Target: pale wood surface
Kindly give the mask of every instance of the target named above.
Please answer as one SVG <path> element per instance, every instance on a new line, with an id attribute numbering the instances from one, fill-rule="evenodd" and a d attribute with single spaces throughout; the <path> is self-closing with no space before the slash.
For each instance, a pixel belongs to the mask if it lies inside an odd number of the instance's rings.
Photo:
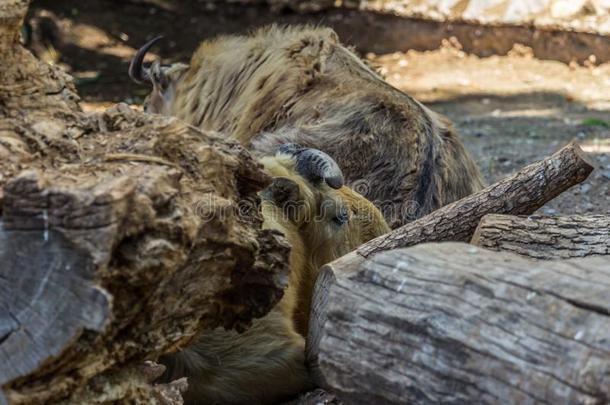
<path id="1" fill-rule="evenodd" d="M 610 395 L 610 268 L 605 257 L 593 257 L 563 261 L 532 261 L 510 253 L 492 252 L 463 243 L 433 243 L 379 253 L 360 265 L 357 271 L 338 271 L 329 291 L 327 321 L 322 330 L 319 346 L 319 373 L 323 383 L 346 404 L 377 403 L 502 403 L 506 404 L 561 403 L 606 403 Z"/>
<path id="2" fill-rule="evenodd" d="M 507 251 L 538 259 L 561 259 L 599 255 L 610 255 L 610 216 L 600 215 L 542 216 L 538 215 L 526 216 L 516 216 L 491 214 L 483 217 L 474 234 L 471 243 L 491 250 L 502 251 Z"/>

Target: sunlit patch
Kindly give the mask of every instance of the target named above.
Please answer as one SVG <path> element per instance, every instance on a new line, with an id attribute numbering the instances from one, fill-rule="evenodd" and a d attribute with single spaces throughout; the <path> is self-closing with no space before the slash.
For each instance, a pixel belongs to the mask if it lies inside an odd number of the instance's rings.
<path id="1" fill-rule="evenodd" d="M 83 23 L 77 23 L 72 29 L 72 39 L 75 45 L 81 48 L 105 55 L 114 56 L 128 61 L 135 53 L 135 49 L 118 41 L 106 32 L 94 26 Z M 147 56 L 146 61 L 152 61 L 158 58 L 158 54 L 150 53 Z M 122 41 L 126 41 L 129 37 L 124 33 L 120 33 L 119 37 Z"/>

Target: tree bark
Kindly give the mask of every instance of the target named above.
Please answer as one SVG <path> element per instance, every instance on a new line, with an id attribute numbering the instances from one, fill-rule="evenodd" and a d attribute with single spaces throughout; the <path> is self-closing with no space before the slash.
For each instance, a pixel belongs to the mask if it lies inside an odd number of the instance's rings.
<path id="1" fill-rule="evenodd" d="M 610 217 L 602 215 L 581 216 L 581 215 L 551 217 L 547 216 L 530 216 L 486 215 L 481 221 L 474 234 L 471 243 L 484 248 L 497 251 L 507 251 L 538 259 L 563 259 L 596 255 L 610 255 Z"/>
<path id="2" fill-rule="evenodd" d="M 184 346 L 204 327 L 246 328 L 253 318 L 262 316 L 280 299 L 287 282 L 288 245 L 279 233 L 262 229 L 257 193 L 270 182 L 258 163 L 239 145 L 172 119 L 138 113 L 121 104 L 101 114 L 87 115 L 80 111 L 72 80 L 58 68 L 41 63 L 18 44 L 18 33 L 28 1 L 8 0 L 0 6 L 0 220 L 0 403 L 26 404 L 49 403 L 87 403 L 109 401 L 161 404 L 163 395 L 179 394 L 182 382 L 160 391 L 130 371 L 145 361 Z"/>
<path id="3" fill-rule="evenodd" d="M 319 334 L 325 322 L 328 303 L 328 286 L 333 284 L 337 272 L 354 270 L 373 254 L 379 252 L 426 242 L 447 241 L 469 241 L 482 217 L 488 214 L 530 214 L 562 192 L 587 178 L 593 168 L 578 145 L 572 142 L 548 158 L 525 167 L 515 174 L 492 185 L 477 193 L 445 206 L 430 214 L 370 241 L 354 251 L 324 266 L 317 280 L 312 299 L 312 308 L 307 346 L 307 355 L 313 374 L 317 374 Z"/>
<path id="4" fill-rule="evenodd" d="M 424 242 L 439 241 L 469 241 L 480 220 L 484 215 L 492 213 L 520 215 L 529 215 L 565 190 L 585 180 L 594 168 L 576 142 L 572 142 L 548 158 L 525 167 L 516 173 L 474 194 L 448 205 L 428 215 L 369 242 L 358 249 L 357 254 L 367 257 L 374 253 Z"/>
<path id="5" fill-rule="evenodd" d="M 434 243 L 380 253 L 360 265 L 356 271 L 351 268 L 338 269 L 330 289 L 327 321 L 323 328 L 319 345 L 319 373 L 325 386 L 332 390 L 345 404 L 368 403 L 491 403 L 522 404 L 545 403 L 574 403 L 605 404 L 610 398 L 610 272 L 607 259 L 600 257 L 573 259 L 561 262 L 535 262 L 510 253 L 489 251 L 462 243 Z"/>

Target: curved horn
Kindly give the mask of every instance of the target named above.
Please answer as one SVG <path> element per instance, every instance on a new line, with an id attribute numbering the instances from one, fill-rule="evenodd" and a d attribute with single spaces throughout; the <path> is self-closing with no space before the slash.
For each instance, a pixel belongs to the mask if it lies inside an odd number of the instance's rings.
<path id="1" fill-rule="evenodd" d="M 142 66 L 143 61 L 146 54 L 152 46 L 154 46 L 164 36 L 157 36 L 149 41 L 140 48 L 137 51 L 129 66 L 129 75 L 131 79 L 135 82 L 140 84 L 151 79 L 147 69 Z"/>
<path id="2" fill-rule="evenodd" d="M 338 164 L 327 154 L 317 149 L 300 147 L 300 145 L 291 143 L 282 145 L 279 149 L 279 153 L 284 153 L 292 155 L 296 157 L 296 171 L 310 181 L 314 182 L 323 179 L 331 188 L 338 189 L 343 186 L 344 180 L 342 172 Z"/>

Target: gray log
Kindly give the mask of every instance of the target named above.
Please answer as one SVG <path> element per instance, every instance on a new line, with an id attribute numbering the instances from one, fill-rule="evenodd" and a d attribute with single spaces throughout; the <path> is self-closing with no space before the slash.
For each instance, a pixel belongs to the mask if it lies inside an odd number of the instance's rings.
<path id="1" fill-rule="evenodd" d="M 327 321 L 320 332 L 318 374 L 321 383 L 347 404 L 451 403 L 524 404 L 542 403 L 555 404 L 606 404 L 610 398 L 610 265 L 605 257 L 594 257 L 557 262 L 535 262 L 510 253 L 492 252 L 462 243 L 434 243 L 380 253 L 360 265 L 356 272 L 349 268 L 337 269 L 333 276 L 326 267 L 321 279 L 328 290 Z"/>
<path id="2" fill-rule="evenodd" d="M 516 216 L 491 214 L 483 217 L 472 238 L 471 243 L 491 250 L 502 251 L 507 251 L 538 259 L 563 259 L 596 255 L 610 255 L 610 216 L 598 215 L 584 216 L 580 215 L 548 217 L 535 215 L 529 216 Z"/>

